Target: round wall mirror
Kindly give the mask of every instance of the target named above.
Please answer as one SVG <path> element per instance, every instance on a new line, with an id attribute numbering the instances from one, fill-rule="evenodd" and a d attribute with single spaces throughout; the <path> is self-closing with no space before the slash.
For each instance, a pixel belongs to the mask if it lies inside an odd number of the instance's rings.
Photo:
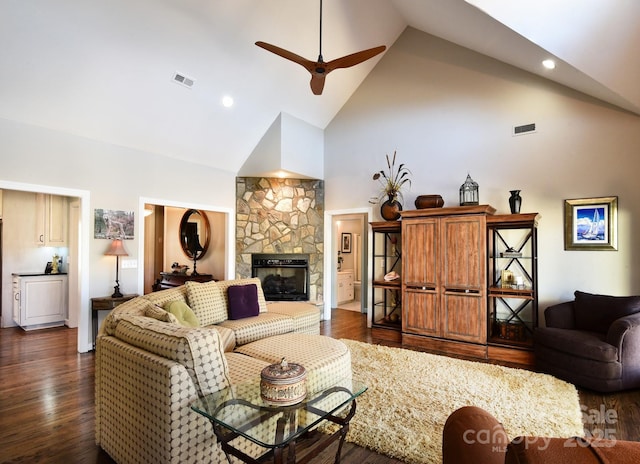
<path id="1" fill-rule="evenodd" d="M 180 222 L 179 237 L 182 249 L 187 256 L 191 259 L 201 259 L 206 253 L 209 245 L 211 232 L 209 222 L 205 212 L 193 209 L 189 209 L 184 214 Z"/>

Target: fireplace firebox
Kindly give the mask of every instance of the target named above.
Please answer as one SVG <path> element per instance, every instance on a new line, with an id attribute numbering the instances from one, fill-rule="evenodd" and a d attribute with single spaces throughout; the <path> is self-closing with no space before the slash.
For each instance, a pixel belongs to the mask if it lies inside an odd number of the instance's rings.
<path id="1" fill-rule="evenodd" d="M 267 301 L 304 301 L 309 299 L 309 254 L 288 254 L 252 254 L 252 277 L 258 277 L 261 282 L 264 295 Z"/>

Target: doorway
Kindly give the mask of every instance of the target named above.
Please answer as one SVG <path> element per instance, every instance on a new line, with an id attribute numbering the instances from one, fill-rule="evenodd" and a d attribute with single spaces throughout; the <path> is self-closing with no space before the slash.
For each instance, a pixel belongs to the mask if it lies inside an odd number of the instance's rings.
<path id="1" fill-rule="evenodd" d="M 89 286 L 89 272 L 80 274 L 79 269 L 89 269 L 89 235 L 87 231 L 90 223 L 89 192 L 84 190 L 0 181 L 0 189 L 4 190 L 4 202 L 8 193 L 22 194 L 29 193 L 55 195 L 68 198 L 70 218 L 68 219 L 69 235 L 65 265 L 68 265 L 69 282 L 68 287 L 68 318 L 65 323 L 78 327 L 77 338 L 77 352 L 88 352 L 92 347 L 92 339 L 88 292 Z M 47 259 L 51 259 L 52 254 L 45 246 L 32 249 L 28 247 L 26 253 L 22 248 L 18 257 L 14 257 L 10 267 L 17 269 L 26 269 L 25 265 L 32 266 L 31 262 L 24 261 L 26 256 L 33 260 L 34 270 L 43 269 Z M 1 278 L 3 292 L 2 326 L 13 326 L 10 302 L 6 300 L 12 285 L 10 272 L 15 272 L 7 266 L 8 253 L 6 246 L 2 259 L 5 264 L 2 268 Z M 9 225 L 6 214 L 3 214 L 4 228 L 5 240 Z M 14 217 L 20 222 L 22 212 L 16 210 Z M 17 224 L 19 233 L 22 226 Z M 27 235 L 29 241 L 31 236 Z"/>
<path id="2" fill-rule="evenodd" d="M 368 313 L 369 289 L 368 271 L 369 267 L 368 258 L 369 254 L 368 249 L 369 238 L 368 225 L 369 212 L 355 211 L 331 215 L 332 238 L 330 247 L 335 265 L 332 266 L 331 279 L 332 286 L 331 307 L 363 313 Z"/>
<path id="3" fill-rule="evenodd" d="M 139 236 L 144 237 L 139 242 L 138 254 L 144 264 L 138 271 L 139 287 L 146 293 L 151 292 L 153 285 L 158 278 L 160 272 L 170 272 L 173 263 L 192 267 L 192 261 L 183 251 L 180 244 L 179 225 L 185 212 L 192 209 L 207 215 L 210 226 L 211 235 L 209 249 L 204 260 L 198 260 L 197 271 L 201 273 L 211 273 L 215 280 L 230 279 L 235 278 L 235 246 L 233 239 L 235 232 L 234 209 L 212 205 L 183 203 L 165 199 L 139 197 L 139 211 L 144 220 L 139 223 Z"/>
<path id="4" fill-rule="evenodd" d="M 170 272 L 178 266 L 185 269 L 185 273 L 189 274 L 195 270 L 200 274 L 211 274 L 215 280 L 221 280 L 225 278 L 225 263 L 226 229 L 227 215 L 224 213 L 199 209 L 197 211 L 207 219 L 207 251 L 196 264 L 185 252 L 181 245 L 180 235 L 180 229 L 183 217 L 187 212 L 195 210 L 191 208 L 169 206 L 145 203 L 144 236 L 144 294 L 152 292 L 154 287 L 161 279 L 161 273 Z"/>

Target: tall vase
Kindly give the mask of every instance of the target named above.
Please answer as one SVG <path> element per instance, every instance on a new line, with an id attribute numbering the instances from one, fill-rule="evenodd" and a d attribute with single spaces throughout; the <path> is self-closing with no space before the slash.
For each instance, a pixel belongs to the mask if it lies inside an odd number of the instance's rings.
<path id="1" fill-rule="evenodd" d="M 510 190 L 511 197 L 510 195 L 509 201 L 510 209 L 512 214 L 516 214 L 520 213 L 521 203 L 522 203 L 522 199 L 520 195 L 520 190 L 512 190 L 511 192 Z"/>
<path id="2" fill-rule="evenodd" d="M 382 204 L 380 210 L 382 218 L 388 221 L 394 221 L 400 219 L 400 213 L 402 210 L 402 205 L 396 200 L 396 196 L 392 195 L 388 195 L 388 199 Z"/>

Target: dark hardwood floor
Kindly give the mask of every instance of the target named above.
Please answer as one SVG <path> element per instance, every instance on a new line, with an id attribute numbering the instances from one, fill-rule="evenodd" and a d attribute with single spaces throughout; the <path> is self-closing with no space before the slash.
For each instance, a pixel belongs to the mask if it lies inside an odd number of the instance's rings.
<path id="1" fill-rule="evenodd" d="M 76 353 L 76 330 L 64 328 L 50 329 L 27 332 L 17 328 L 0 329 L 0 463 L 80 463 L 113 464 L 112 460 L 94 444 L 94 353 L 80 354 Z M 593 423 L 585 425 L 587 430 L 605 430 L 606 434 L 617 439 L 640 441 L 640 390 L 604 395 L 580 390 L 580 399 L 587 417 Z M 366 316 L 351 311 L 334 310 L 333 320 L 321 322 L 321 333 L 337 338 L 348 338 L 371 343 L 371 333 L 366 327 Z M 400 462 L 347 443 L 343 447 L 342 462 L 346 464 L 387 464 Z M 334 462 L 335 444 L 313 459 L 313 464 L 326 464 Z M 608 424 L 600 420 L 605 411 L 615 411 L 616 417 L 608 416 Z"/>

